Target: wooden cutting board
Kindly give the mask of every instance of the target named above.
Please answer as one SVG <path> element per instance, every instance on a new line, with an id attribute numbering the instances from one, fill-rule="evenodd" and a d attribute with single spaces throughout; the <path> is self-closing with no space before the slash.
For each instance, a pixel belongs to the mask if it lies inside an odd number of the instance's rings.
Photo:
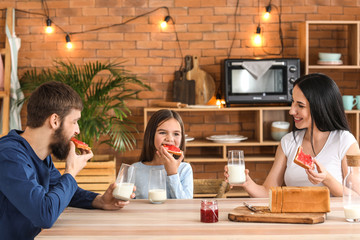
<path id="1" fill-rule="evenodd" d="M 256 222 L 279 223 L 300 223 L 309 224 L 322 223 L 325 221 L 326 213 L 271 213 L 268 207 L 262 206 L 256 206 L 256 210 L 262 210 L 258 212 L 253 212 L 244 206 L 241 206 L 236 208 L 228 214 L 228 219 L 232 221 L 243 222 Z"/>
<path id="2" fill-rule="evenodd" d="M 191 70 L 192 66 L 192 58 L 190 55 L 186 55 L 188 56 L 185 56 L 185 68 L 175 72 L 175 78 L 173 84 L 173 101 L 193 105 L 195 104 L 195 81 L 193 80 L 187 80 L 186 77 L 187 72 Z"/>
<path id="3" fill-rule="evenodd" d="M 203 105 L 208 103 L 211 98 L 215 95 L 215 82 L 212 76 L 208 73 L 199 68 L 198 56 L 194 56 L 193 59 L 193 69 L 187 72 L 186 78 L 189 80 L 195 80 L 195 104 Z"/>

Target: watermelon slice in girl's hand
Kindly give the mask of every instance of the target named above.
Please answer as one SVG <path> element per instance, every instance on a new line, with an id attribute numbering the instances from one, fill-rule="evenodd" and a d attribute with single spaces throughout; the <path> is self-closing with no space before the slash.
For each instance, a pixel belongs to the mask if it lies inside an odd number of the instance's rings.
<path id="1" fill-rule="evenodd" d="M 73 137 L 72 136 L 71 141 L 73 141 L 76 147 L 76 148 L 80 149 L 91 150 L 91 148 L 85 143 Z"/>
<path id="2" fill-rule="evenodd" d="M 300 166 L 306 169 L 313 169 L 314 167 L 314 161 L 310 154 L 304 154 L 302 146 L 299 146 L 297 153 L 295 157 L 294 162 L 295 163 Z"/>
<path id="3" fill-rule="evenodd" d="M 181 150 L 177 147 L 173 145 L 169 145 L 165 144 L 163 146 L 167 151 L 168 152 L 175 155 L 180 156 L 181 154 Z"/>

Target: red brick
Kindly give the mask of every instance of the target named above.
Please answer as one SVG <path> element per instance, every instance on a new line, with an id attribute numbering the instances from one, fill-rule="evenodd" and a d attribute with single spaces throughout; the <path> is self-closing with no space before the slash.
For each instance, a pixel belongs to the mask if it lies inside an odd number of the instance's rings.
<path id="1" fill-rule="evenodd" d="M 195 7 L 200 7 L 201 5 L 201 4 L 200 0 L 195 0 L 197 1 L 191 0 L 175 0 L 175 7 L 188 7 L 186 8 Z"/>
<path id="2" fill-rule="evenodd" d="M 201 17 L 199 16 L 181 16 L 176 18 L 176 24 L 183 24 L 190 23 L 192 24 L 197 23 L 201 23 Z"/>
<path id="3" fill-rule="evenodd" d="M 211 24 L 189 24 L 188 27 L 189 32 L 208 32 L 213 31 L 213 25 Z"/>
<path id="4" fill-rule="evenodd" d="M 199 49 L 214 48 L 214 42 L 212 41 L 195 41 L 190 43 L 190 48 L 193 49 Z"/>
<path id="5" fill-rule="evenodd" d="M 69 6 L 72 8 L 78 8 L 76 7 L 83 8 L 94 7 L 95 5 L 95 0 L 78 0 L 74 1 L 69 1 Z M 51 7 L 55 7 L 53 5 L 53 2 L 51 2 Z"/>
<path id="6" fill-rule="evenodd" d="M 201 7 L 219 7 L 226 6 L 227 0 L 201 0 Z"/>
<path id="7" fill-rule="evenodd" d="M 122 5 L 122 1 L 114 0 L 95 0 L 95 6 L 99 8 L 106 6 L 109 8 L 117 7 L 121 7 Z"/>

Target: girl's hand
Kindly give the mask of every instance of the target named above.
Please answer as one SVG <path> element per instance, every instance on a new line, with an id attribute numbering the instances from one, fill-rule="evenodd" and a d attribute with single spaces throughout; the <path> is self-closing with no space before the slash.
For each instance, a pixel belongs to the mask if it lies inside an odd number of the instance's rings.
<path id="1" fill-rule="evenodd" d="M 249 176 L 249 171 L 250 170 L 246 169 L 245 170 L 246 181 L 242 184 L 230 184 L 230 189 L 234 188 L 232 187 L 235 186 L 244 186 L 250 177 Z M 226 166 L 225 164 L 224 169 L 225 182 L 228 182 L 229 183 L 228 179 L 229 177 L 227 164 Z"/>
<path id="2" fill-rule="evenodd" d="M 163 160 L 163 164 L 167 173 L 168 176 L 177 174 L 178 168 L 180 164 L 184 158 L 184 156 L 183 151 L 181 155 L 178 159 L 175 159 L 172 154 L 168 153 L 166 149 L 162 146 L 161 146 L 160 150 L 155 153 Z"/>
<path id="3" fill-rule="evenodd" d="M 323 182 L 326 178 L 328 173 L 327 172 L 325 168 L 315 159 L 314 158 L 314 162 L 316 166 L 316 170 L 314 169 L 310 169 L 312 170 L 307 169 L 305 170 L 308 176 L 309 181 L 313 184 L 316 185 Z"/>

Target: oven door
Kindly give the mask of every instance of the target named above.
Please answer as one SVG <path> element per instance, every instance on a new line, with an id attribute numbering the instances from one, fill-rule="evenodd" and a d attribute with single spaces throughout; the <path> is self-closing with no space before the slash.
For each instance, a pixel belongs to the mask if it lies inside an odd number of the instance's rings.
<path id="1" fill-rule="evenodd" d="M 233 62 L 227 71 L 227 78 L 225 78 L 225 94 L 226 102 L 230 104 L 233 103 L 243 103 L 266 102 L 289 102 L 288 70 L 286 62 L 273 62 L 268 70 L 260 76 L 253 75 L 252 73 L 243 66 L 242 62 Z M 256 62 L 261 64 L 261 60 Z"/>

